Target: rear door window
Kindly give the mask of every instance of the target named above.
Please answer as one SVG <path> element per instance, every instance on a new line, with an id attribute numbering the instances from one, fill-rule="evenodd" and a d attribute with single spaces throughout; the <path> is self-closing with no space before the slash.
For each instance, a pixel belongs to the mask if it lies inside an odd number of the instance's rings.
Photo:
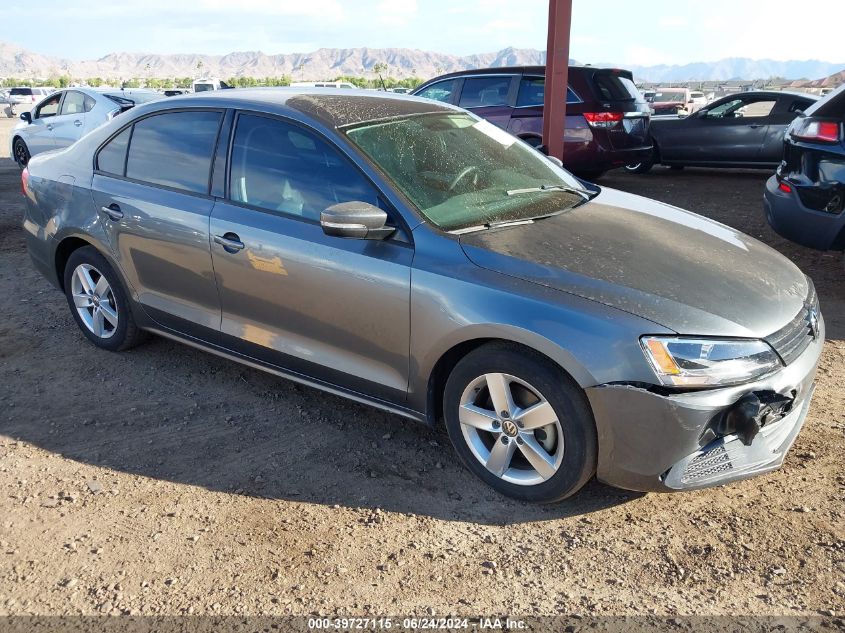
<path id="1" fill-rule="evenodd" d="M 65 95 L 64 101 L 62 102 L 60 114 L 65 115 L 80 114 L 85 112 L 85 95 L 77 91 L 68 91 Z"/>
<path id="2" fill-rule="evenodd" d="M 256 115 L 242 114 L 238 117 L 232 152 L 230 170 L 230 198 L 235 202 L 316 222 L 326 207 L 342 202 L 361 201 L 379 205 L 378 196 L 375 190 L 354 166 L 334 148 L 316 134 L 285 121 Z"/>
<path id="3" fill-rule="evenodd" d="M 545 79 L 542 77 L 523 77 L 520 82 L 519 91 L 518 93 L 516 107 L 544 106 L 544 89 Z M 570 86 L 567 91 L 567 104 L 579 103 L 581 101 Z"/>
<path id="4" fill-rule="evenodd" d="M 417 96 L 443 102 L 450 102 L 455 88 L 456 80 L 454 79 L 450 79 L 437 82 L 425 88 L 416 95 Z"/>
<path id="5" fill-rule="evenodd" d="M 495 77 L 478 77 L 465 79 L 461 93 L 459 105 L 464 108 L 469 108 L 507 105 L 508 94 L 511 82 L 511 76 L 497 76 Z"/>
<path id="6" fill-rule="evenodd" d="M 611 73 L 595 73 L 593 81 L 601 100 L 606 101 L 631 100 L 639 101 L 641 96 L 633 81 L 624 76 L 618 75 Z"/>
<path id="7" fill-rule="evenodd" d="M 155 115 L 135 122 L 127 158 L 126 177 L 145 182 L 195 193 L 208 194 L 211 164 L 222 114 L 214 111 L 182 111 Z"/>

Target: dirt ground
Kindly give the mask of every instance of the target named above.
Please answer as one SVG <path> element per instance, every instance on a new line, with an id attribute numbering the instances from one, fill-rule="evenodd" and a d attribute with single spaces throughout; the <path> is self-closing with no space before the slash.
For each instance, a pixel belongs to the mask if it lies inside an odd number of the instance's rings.
<path id="1" fill-rule="evenodd" d="M 0 161 L 0 608 L 3 614 L 466 614 L 788 614 L 841 616 L 845 611 L 845 388 L 845 284 L 841 257 L 799 248 L 773 235 L 762 217 L 761 196 L 766 173 L 659 169 L 646 176 L 609 175 L 601 184 L 654 197 L 698 212 L 754 235 L 786 254 L 816 280 L 829 333 L 808 422 L 780 472 L 721 488 L 674 495 L 624 493 L 593 481 L 574 499 L 549 507 L 527 506 L 497 496 L 457 464 L 444 433 L 160 339 L 123 354 L 106 353 L 87 343 L 72 320 L 63 297 L 31 268 L 22 237 L 18 170 L 10 161 Z"/>

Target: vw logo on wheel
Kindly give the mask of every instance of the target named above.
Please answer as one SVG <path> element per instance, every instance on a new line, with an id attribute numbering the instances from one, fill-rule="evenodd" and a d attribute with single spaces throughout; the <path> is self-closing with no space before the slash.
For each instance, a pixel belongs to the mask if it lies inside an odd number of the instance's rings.
<path id="1" fill-rule="evenodd" d="M 510 420 L 506 420 L 502 423 L 502 427 L 504 434 L 510 437 L 515 437 L 518 433 L 518 429 L 515 423 Z"/>

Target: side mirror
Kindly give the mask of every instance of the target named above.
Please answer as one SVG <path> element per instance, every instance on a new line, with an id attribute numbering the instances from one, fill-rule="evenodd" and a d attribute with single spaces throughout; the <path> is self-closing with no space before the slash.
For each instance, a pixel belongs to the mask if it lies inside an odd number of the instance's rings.
<path id="1" fill-rule="evenodd" d="M 381 240 L 391 235 L 395 229 L 386 225 L 388 217 L 385 211 L 369 203 L 360 201 L 354 201 L 336 204 L 328 207 L 321 213 L 320 222 L 323 231 L 326 235 L 345 238 L 358 239 Z"/>
<path id="2" fill-rule="evenodd" d="M 32 124 L 32 116 L 30 112 L 29 111 L 25 111 L 20 114 L 20 119 L 24 121 L 28 124 Z"/>
<path id="3" fill-rule="evenodd" d="M 546 156 L 547 160 L 556 166 L 560 168 L 563 168 L 563 164 L 561 160 L 558 158 L 554 156 Z"/>

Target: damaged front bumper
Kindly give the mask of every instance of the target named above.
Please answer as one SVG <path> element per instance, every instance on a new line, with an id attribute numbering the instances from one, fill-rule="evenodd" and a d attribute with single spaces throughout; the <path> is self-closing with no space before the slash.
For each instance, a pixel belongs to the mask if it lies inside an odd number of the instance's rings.
<path id="1" fill-rule="evenodd" d="M 722 389 L 673 393 L 622 384 L 602 385 L 586 389 L 596 421 L 599 442 L 598 479 L 613 486 L 638 491 L 675 491 L 708 487 L 750 477 L 777 469 L 803 426 L 814 389 L 814 379 L 824 342 L 824 326 L 822 322 L 820 336 L 789 366 L 755 383 Z"/>

